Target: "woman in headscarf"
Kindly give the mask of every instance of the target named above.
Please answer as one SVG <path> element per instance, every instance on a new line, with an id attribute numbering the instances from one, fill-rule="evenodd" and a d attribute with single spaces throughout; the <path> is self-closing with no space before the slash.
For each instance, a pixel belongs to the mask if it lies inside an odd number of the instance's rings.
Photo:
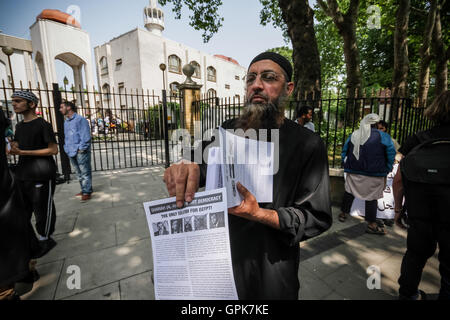
<path id="1" fill-rule="evenodd" d="M 391 138 L 387 133 L 377 130 L 377 123 L 381 120 L 377 114 L 367 114 L 361 122 L 359 129 L 353 132 L 347 140 L 342 151 L 342 159 L 344 162 L 344 170 L 346 173 L 344 197 L 339 218 L 341 222 L 345 221 L 350 211 L 353 201 L 355 197 L 365 200 L 365 219 L 368 223 L 366 232 L 373 234 L 385 235 L 386 232 L 383 227 L 377 225 L 376 219 L 377 209 L 377 200 L 383 197 L 383 191 L 385 187 L 386 177 L 392 169 L 396 152 Z"/>

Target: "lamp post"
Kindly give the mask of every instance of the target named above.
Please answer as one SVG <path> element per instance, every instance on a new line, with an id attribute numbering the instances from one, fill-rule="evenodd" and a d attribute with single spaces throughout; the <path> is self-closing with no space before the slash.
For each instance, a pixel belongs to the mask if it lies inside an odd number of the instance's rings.
<path id="1" fill-rule="evenodd" d="M 163 90 L 165 90 L 165 75 L 166 65 L 163 63 L 162 62 L 159 66 L 159 67 L 161 70 L 163 74 Z"/>
<path id="2" fill-rule="evenodd" d="M 11 64 L 10 57 L 14 52 L 14 49 L 8 46 L 6 47 L 2 47 L 2 51 L 6 56 L 7 54 L 9 66 L 10 69 L 11 81 L 13 92 L 15 88 L 15 87 Z"/>
<path id="3" fill-rule="evenodd" d="M 168 118 L 167 107 L 167 98 L 165 86 L 165 82 L 164 73 L 166 69 L 166 65 L 162 62 L 159 67 L 163 73 L 163 88 L 162 92 L 163 106 L 163 119 L 165 147 L 165 166 L 167 169 L 170 165 L 169 141 L 168 126 L 168 121 L 167 116 Z"/>
<path id="4" fill-rule="evenodd" d="M 63 80 L 64 86 L 64 91 L 66 91 L 66 87 L 69 81 L 68 80 L 66 76 L 65 76 Z"/>

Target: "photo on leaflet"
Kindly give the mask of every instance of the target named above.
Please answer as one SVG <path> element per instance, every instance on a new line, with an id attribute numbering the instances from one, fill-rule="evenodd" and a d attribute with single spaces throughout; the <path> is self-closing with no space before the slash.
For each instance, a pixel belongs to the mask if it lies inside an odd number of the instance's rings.
<path id="1" fill-rule="evenodd" d="M 182 226 L 182 218 L 178 219 L 171 220 L 171 234 L 175 234 L 184 232 L 183 231 Z"/>
<path id="2" fill-rule="evenodd" d="M 214 213 L 210 213 L 209 216 L 209 224 L 210 228 L 218 228 L 223 227 L 225 226 L 224 217 L 224 212 L 218 212 Z"/>
<path id="3" fill-rule="evenodd" d="M 194 218 L 194 226 L 196 231 L 198 230 L 202 230 L 207 229 L 207 220 L 206 216 L 208 215 L 204 214 L 206 215 L 196 215 Z"/>
<path id="4" fill-rule="evenodd" d="M 169 234 L 168 227 L 168 221 L 161 221 L 159 222 L 151 224 L 153 225 L 154 236 L 167 235 Z"/>
<path id="5" fill-rule="evenodd" d="M 193 231 L 193 216 L 189 216 L 191 217 L 187 217 L 183 218 L 184 228 L 184 232 L 188 232 Z"/>

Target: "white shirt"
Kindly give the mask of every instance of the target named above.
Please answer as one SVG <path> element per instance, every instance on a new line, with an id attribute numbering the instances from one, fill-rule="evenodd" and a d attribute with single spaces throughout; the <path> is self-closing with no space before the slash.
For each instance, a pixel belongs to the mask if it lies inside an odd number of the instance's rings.
<path id="1" fill-rule="evenodd" d="M 315 132 L 315 127 L 313 122 L 312 121 L 310 122 L 305 123 L 304 127 L 312 131 L 313 132 Z M 299 124 L 298 119 L 296 119 L 295 122 Z"/>

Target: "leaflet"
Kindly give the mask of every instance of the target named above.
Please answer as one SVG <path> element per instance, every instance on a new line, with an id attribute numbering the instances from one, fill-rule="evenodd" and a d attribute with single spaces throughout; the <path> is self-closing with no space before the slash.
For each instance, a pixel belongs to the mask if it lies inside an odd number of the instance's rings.
<path id="1" fill-rule="evenodd" d="M 224 186 L 227 190 L 228 208 L 239 205 L 243 199 L 237 189 L 237 182 L 239 182 L 253 194 L 259 203 L 269 203 L 273 201 L 274 148 L 274 143 L 246 138 L 234 134 L 219 127 L 220 147 L 210 148 L 209 153 L 206 183 L 206 191 Z"/>
<path id="2" fill-rule="evenodd" d="M 175 197 L 143 203 L 151 236 L 154 271 L 154 277 L 155 299 L 160 300 L 238 300 L 232 267 L 228 223 L 226 191 L 222 188 L 203 192 L 197 192 L 192 202 L 179 209 L 176 205 Z"/>
<path id="3" fill-rule="evenodd" d="M 395 215 L 394 207 L 395 208 L 393 189 L 393 182 L 394 178 L 397 173 L 398 169 L 398 164 L 394 164 L 392 171 L 388 175 L 386 180 L 386 184 L 385 188 L 383 192 L 383 198 L 377 199 L 377 219 L 394 219 Z M 350 216 L 365 216 L 365 201 L 361 199 L 355 197 L 350 212 Z"/>

